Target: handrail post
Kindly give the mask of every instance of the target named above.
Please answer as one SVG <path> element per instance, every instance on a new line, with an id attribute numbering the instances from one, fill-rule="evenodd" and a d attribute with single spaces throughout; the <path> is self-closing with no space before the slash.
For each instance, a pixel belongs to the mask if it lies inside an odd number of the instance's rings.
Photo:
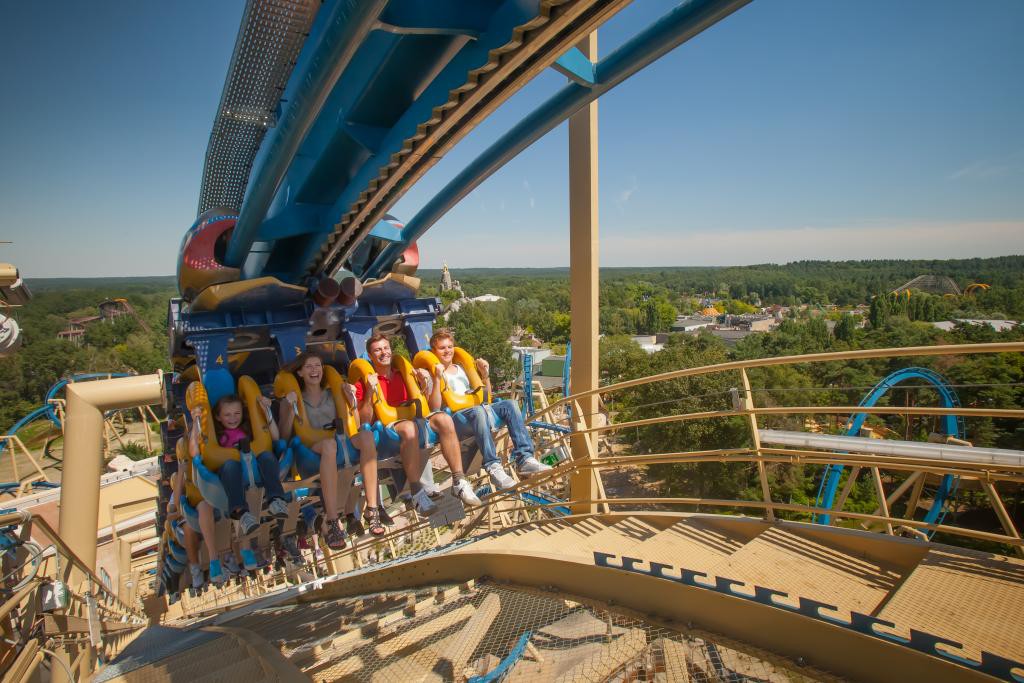
<path id="1" fill-rule="evenodd" d="M 849 496 L 858 479 L 862 468 L 859 466 L 852 467 L 845 484 L 838 498 L 832 508 L 835 511 L 842 511 Z M 923 480 L 920 482 L 923 484 Z"/>
<path id="2" fill-rule="evenodd" d="M 1021 538 L 1013 522 L 1012 518 L 1008 513 L 994 484 L 990 481 L 980 480 L 981 486 L 986 493 L 997 516 L 1007 535 L 1017 539 Z M 1024 558 L 1024 547 L 1018 545 L 1014 547 L 1018 555 Z"/>
<path id="3" fill-rule="evenodd" d="M 879 505 L 882 511 L 882 515 L 888 519 L 890 516 L 888 503 L 881 478 L 879 467 L 871 467 L 873 481 L 877 496 L 879 500 Z M 886 534 L 894 535 L 894 530 L 891 522 L 885 522 Z"/>
<path id="4" fill-rule="evenodd" d="M 747 412 L 748 421 L 751 431 L 753 449 L 757 457 L 757 464 L 763 499 L 765 507 L 765 517 L 767 521 L 773 522 L 775 517 L 768 479 L 762 451 L 756 415 L 752 412 L 755 408 L 750 382 L 745 368 L 739 368 L 744 392 L 744 408 Z"/>

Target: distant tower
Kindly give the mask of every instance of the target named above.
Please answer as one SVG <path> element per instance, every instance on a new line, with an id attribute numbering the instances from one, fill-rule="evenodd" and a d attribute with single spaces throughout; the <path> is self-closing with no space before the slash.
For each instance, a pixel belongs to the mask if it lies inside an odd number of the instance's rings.
<path id="1" fill-rule="evenodd" d="M 441 289 L 442 292 L 449 291 L 455 291 L 459 292 L 460 296 L 464 296 L 459 280 L 452 279 L 451 272 L 445 263 L 442 268 Z"/>

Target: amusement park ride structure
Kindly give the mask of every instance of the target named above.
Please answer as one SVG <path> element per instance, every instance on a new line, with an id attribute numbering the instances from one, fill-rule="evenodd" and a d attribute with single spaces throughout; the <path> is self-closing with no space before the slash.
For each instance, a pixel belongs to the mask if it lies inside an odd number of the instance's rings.
<path id="1" fill-rule="evenodd" d="M 17 321 L 13 315 L 14 309 L 28 303 L 32 296 L 31 292 L 22 279 L 18 270 L 15 266 L 5 263 L 0 263 L 0 358 L 6 357 L 16 352 L 22 342 L 21 332 Z"/>
<path id="2" fill-rule="evenodd" d="M 43 404 L 16 421 L 5 434 L 0 435 L 0 456 L 6 451 L 10 457 L 12 481 L 0 483 L 0 495 L 20 496 L 31 490 L 58 487 L 59 483 L 52 480 L 53 468 L 61 466 L 63 453 L 66 401 L 61 395 L 69 384 L 131 376 L 127 373 L 115 372 L 98 373 L 77 373 L 58 381 L 51 386 L 45 395 Z M 151 453 L 157 446 L 160 420 L 150 406 L 141 406 L 125 410 L 112 411 L 104 416 L 102 452 L 105 460 L 117 449 L 125 449 L 128 443 L 138 443 Z M 39 422 L 48 423 L 49 429 L 41 434 L 45 441 L 39 458 L 22 440 L 25 428 Z M 35 472 L 23 476 L 19 469 L 19 459 L 23 456 Z"/>
<path id="3" fill-rule="evenodd" d="M 759 405 L 750 375 L 775 365 L 1022 353 L 1024 343 L 877 349 L 751 360 L 675 371 L 600 387 L 597 359 L 597 98 L 651 62 L 744 6 L 747 0 L 688 0 L 599 60 L 595 30 L 627 3 L 623 0 L 346 1 L 249 0 L 206 156 L 198 218 L 181 243 L 177 297 L 168 312 L 172 373 L 75 382 L 66 387 L 65 449 L 59 537 L 41 520 L 20 512 L 0 519 L 22 572 L 0 611 L 8 636 L 3 662 L 10 680 L 32 680 L 44 661 L 53 680 L 96 674 L 94 680 L 659 680 L 906 679 L 1021 680 L 1024 669 L 1024 562 L 1006 555 L 932 543 L 928 533 L 1020 552 L 1024 544 L 1002 498 L 1024 482 L 1024 453 L 963 444 L 962 420 L 1024 418 L 1018 407 L 894 406 L 874 402 L 885 389 L 919 368 L 886 378 L 860 406 Z M 382 537 L 362 537 L 343 550 L 306 551 L 301 561 L 168 603 L 164 594 L 181 592 L 184 559 L 178 519 L 162 525 L 156 579 L 124 562 L 117 586 L 153 584 L 128 603 L 98 577 L 96 543 L 103 425 L 106 412 L 162 403 L 176 422 L 249 384 L 269 388 L 280 370 L 304 350 L 316 350 L 334 366 L 359 358 L 372 333 L 401 334 L 411 355 L 425 348 L 440 309 L 438 299 L 418 296 L 416 239 L 500 166 L 565 119 L 569 120 L 572 393 L 530 417 L 539 454 L 565 453 L 558 466 L 497 492 L 477 480 L 483 505 L 421 516 L 390 503 L 401 522 Z M 569 76 L 569 84 L 495 142 L 404 225 L 387 212 L 440 157 L 529 80 L 550 66 Z M 624 468 L 709 462 L 744 463 L 756 474 L 760 495 L 740 500 L 608 495 L 601 473 Z M 630 389 L 723 373 L 737 381 L 718 409 L 623 421 L 598 420 L 600 400 L 609 406 Z M 599 456 L 596 439 L 651 426 L 739 418 L 747 428 L 743 442 L 705 450 Z M 861 439 L 854 428 L 863 415 L 936 415 L 946 424 L 940 445 Z M 1002 527 L 1001 532 L 948 524 L 940 516 L 955 480 L 981 487 Z M 822 497 L 812 506 L 781 499 L 770 473 L 809 464 L 825 469 Z M 850 437 L 766 430 L 769 415 L 850 415 Z M 847 509 L 847 490 L 862 474 L 871 478 L 879 508 L 872 514 Z M 301 491 L 317 485 L 316 476 L 285 483 L 294 495 L 281 535 L 296 525 Z M 264 523 L 251 539 L 265 547 L 276 523 Z M 182 460 L 198 481 L 208 461 Z M 919 519 L 918 502 L 930 496 L 929 518 Z M 914 504 L 893 505 L 908 491 Z"/>

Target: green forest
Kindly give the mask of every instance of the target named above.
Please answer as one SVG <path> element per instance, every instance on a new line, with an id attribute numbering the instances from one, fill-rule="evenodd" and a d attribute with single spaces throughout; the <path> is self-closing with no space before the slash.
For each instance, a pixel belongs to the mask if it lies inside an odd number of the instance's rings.
<path id="1" fill-rule="evenodd" d="M 29 279 L 28 285 L 34 295 L 33 299 L 15 313 L 24 335 L 24 345 L 16 354 L 0 361 L 0 427 L 5 431 L 18 419 L 41 404 L 47 391 L 58 379 L 73 373 L 131 371 L 146 373 L 168 367 L 166 325 L 167 301 L 175 292 L 174 277 L 153 278 Z M 58 333 L 67 328 L 69 318 L 96 316 L 101 301 L 124 296 L 149 328 L 148 332 L 131 316 L 122 316 L 109 323 L 96 322 L 87 326 L 82 346 L 57 338 Z"/>
<path id="2" fill-rule="evenodd" d="M 998 332 L 986 325 L 960 325 L 944 332 L 929 322 L 953 318 L 1024 319 L 1024 257 L 935 261 L 807 262 L 727 268 L 602 268 L 600 288 L 601 382 L 610 383 L 681 368 L 715 364 L 731 360 L 851 349 L 1024 340 L 1024 327 Z M 0 427 L 4 429 L 41 403 L 46 390 L 59 378 L 73 372 L 130 371 L 144 373 L 167 367 L 166 303 L 175 293 L 173 277 L 28 281 L 36 297 L 16 313 L 26 339 L 20 352 L 0 362 Z M 892 370 L 912 364 L 932 368 L 947 377 L 965 406 L 1018 407 L 1024 404 L 1024 356 L 996 354 L 966 358 L 941 357 L 891 361 L 881 360 L 771 368 L 750 372 L 758 405 L 856 405 L 869 389 Z M 496 381 L 507 386 L 520 372 L 507 340 L 514 331 L 528 331 L 560 353 L 570 337 L 568 271 L 564 269 L 483 269 L 454 271 L 466 296 L 496 294 L 503 301 L 464 305 L 444 322 L 454 330 L 460 345 L 491 361 Z M 607 405 L 617 421 L 728 407 L 739 377 L 726 373 L 649 385 L 614 394 Z M 745 313 L 776 304 L 792 307 L 773 332 L 751 334 L 731 347 L 710 333 L 670 335 L 662 351 L 648 355 L 628 335 L 668 332 L 677 315 L 697 312 L 710 301 L 724 312 Z M 620 438 L 632 452 L 651 453 L 745 446 L 750 434 L 740 419 L 690 421 L 637 430 Z M 669 494 L 749 498 L 759 497 L 755 472 L 745 463 L 655 467 L 651 474 Z M 1024 429 L 1010 420 L 968 420 L 966 438 L 975 445 L 1024 449 Z M 57 337 L 71 318 L 97 315 L 98 303 L 114 297 L 126 297 L 147 329 L 132 315 L 89 324 L 80 346 Z M 816 468 L 772 468 L 773 489 L 793 503 L 812 503 L 818 486 Z M 921 274 L 948 275 L 962 288 L 980 282 L 991 286 L 971 296 L 942 296 L 917 292 L 892 296 L 891 290 Z M 891 438 L 922 440 L 937 428 L 934 419 L 870 418 L 869 425 Z M 897 404 L 935 404 L 935 392 L 929 387 L 910 386 L 891 391 L 885 400 Z M 421 296 L 439 296 L 446 305 L 459 295 L 440 291 L 440 271 L 423 270 Z M 873 508 L 875 500 L 869 483 L 854 488 L 851 507 Z M 803 418 L 774 417 L 763 426 L 801 430 Z M 838 432 L 842 425 L 828 416 L 814 416 L 824 431 Z M 970 490 L 961 492 L 962 510 L 973 510 Z M 1017 492 L 1012 515 L 1024 514 Z"/>
<path id="3" fill-rule="evenodd" d="M 939 332 L 905 323 L 956 318 L 993 318 L 1024 319 L 1024 256 L 1009 256 L 996 258 L 935 261 L 804 261 L 781 265 L 695 268 L 607 268 L 601 270 L 600 323 L 607 344 L 616 344 L 615 336 L 667 332 L 677 315 L 697 312 L 709 298 L 725 312 L 743 313 L 774 304 L 790 306 L 805 304 L 811 307 L 801 313 L 823 343 L 859 345 L 902 345 L 927 336 L 925 343 L 939 343 Z M 35 299 L 16 312 L 26 343 L 17 355 L 0 362 L 0 428 L 4 429 L 41 402 L 46 391 L 58 378 L 74 372 L 117 371 L 151 372 L 168 366 L 166 332 L 167 300 L 176 294 L 173 276 L 145 278 L 29 279 Z M 561 352 L 569 337 L 568 269 L 467 269 L 454 272 L 467 296 L 496 293 L 506 301 L 466 306 L 448 320 L 466 346 L 493 360 L 498 378 L 508 382 L 519 372 L 505 341 L 516 328 L 525 329 Z M 71 318 L 95 315 L 100 301 L 124 296 L 149 328 L 147 332 L 132 316 L 123 316 L 110 323 L 90 323 L 81 346 L 56 338 Z M 971 297 L 945 297 L 917 293 L 910 297 L 883 295 L 920 274 L 949 275 L 962 288 L 977 281 L 992 287 Z M 790 325 L 731 350 L 723 349 L 722 354 L 797 353 L 809 350 L 792 340 L 808 336 L 788 332 Z M 439 290 L 440 270 L 421 270 L 421 295 L 438 295 L 448 304 L 456 294 Z M 867 331 L 856 327 L 857 320 L 835 308 L 871 304 Z M 839 323 L 831 336 L 810 318 L 816 312 Z M 975 328 L 951 335 L 986 336 L 987 331 Z M 671 353 L 659 354 L 658 363 L 672 363 Z M 606 366 L 604 371 L 611 379 L 619 374 Z"/>

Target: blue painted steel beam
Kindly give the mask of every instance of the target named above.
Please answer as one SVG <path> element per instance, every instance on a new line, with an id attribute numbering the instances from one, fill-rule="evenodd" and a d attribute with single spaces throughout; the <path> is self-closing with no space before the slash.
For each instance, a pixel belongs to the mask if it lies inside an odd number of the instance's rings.
<path id="1" fill-rule="evenodd" d="M 366 277 L 378 277 L 389 269 L 407 245 L 418 239 L 454 206 L 496 171 L 571 115 L 672 50 L 747 4 L 751 0 L 688 0 L 639 33 L 625 44 L 595 65 L 593 85 L 569 84 L 511 129 L 472 162 L 420 210 L 405 226 L 403 242 L 387 247 L 367 270 Z"/>
<path id="2" fill-rule="evenodd" d="M 465 46 L 443 69 L 395 124 L 375 155 L 367 160 L 338 197 L 328 214 L 339 217 L 348 211 L 368 185 L 380 175 L 381 168 L 390 161 L 392 155 L 400 151 L 408 139 L 415 134 L 419 125 L 433 116 L 434 109 L 448 102 L 451 92 L 465 83 L 466 74 L 487 64 L 490 59 L 490 51 L 507 44 L 513 37 L 514 29 L 536 17 L 539 5 L 537 1 L 508 0 L 496 8 L 489 20 L 486 31 L 479 35 L 477 40 Z M 320 244 L 311 245 L 305 263 L 311 262 L 319 250 Z M 400 255 L 411 241 L 406 240 L 396 252 Z"/>
<path id="3" fill-rule="evenodd" d="M 420 0 L 391 0 L 386 10 L 381 14 L 379 28 L 385 31 L 409 35 L 464 35 L 475 37 L 486 30 L 488 19 L 499 2 L 495 0 L 431 0 L 427 2 Z"/>
<path id="4" fill-rule="evenodd" d="M 228 245 L 225 261 L 229 266 L 240 267 L 248 254 L 263 220 L 295 154 L 339 77 L 387 4 L 387 0 L 362 0 L 358 2 L 336 2 L 329 12 L 318 16 L 311 36 L 301 54 L 295 72 L 304 76 L 300 79 L 293 78 L 285 95 L 289 103 L 271 134 L 265 140 L 255 161 L 238 222 Z"/>
<path id="5" fill-rule="evenodd" d="M 256 161 L 238 224 L 231 239 L 226 261 L 242 265 L 243 278 L 271 274 L 289 281 L 299 280 L 319 251 L 324 240 L 388 161 L 466 78 L 466 74 L 487 64 L 492 49 L 508 44 L 515 29 L 537 17 L 540 0 L 481 0 L 470 3 L 452 0 L 423 3 L 417 0 L 391 0 L 382 11 L 380 3 L 363 3 L 355 10 L 346 8 L 356 3 L 335 0 L 336 4 L 324 10 L 292 76 L 284 98 L 290 102 L 279 126 L 264 144 Z M 396 98 L 408 98 L 410 103 L 394 121 L 387 106 Z M 349 49 L 343 52 L 339 46 L 343 39 Z M 259 250 L 252 249 L 257 242 L 266 243 Z"/>

